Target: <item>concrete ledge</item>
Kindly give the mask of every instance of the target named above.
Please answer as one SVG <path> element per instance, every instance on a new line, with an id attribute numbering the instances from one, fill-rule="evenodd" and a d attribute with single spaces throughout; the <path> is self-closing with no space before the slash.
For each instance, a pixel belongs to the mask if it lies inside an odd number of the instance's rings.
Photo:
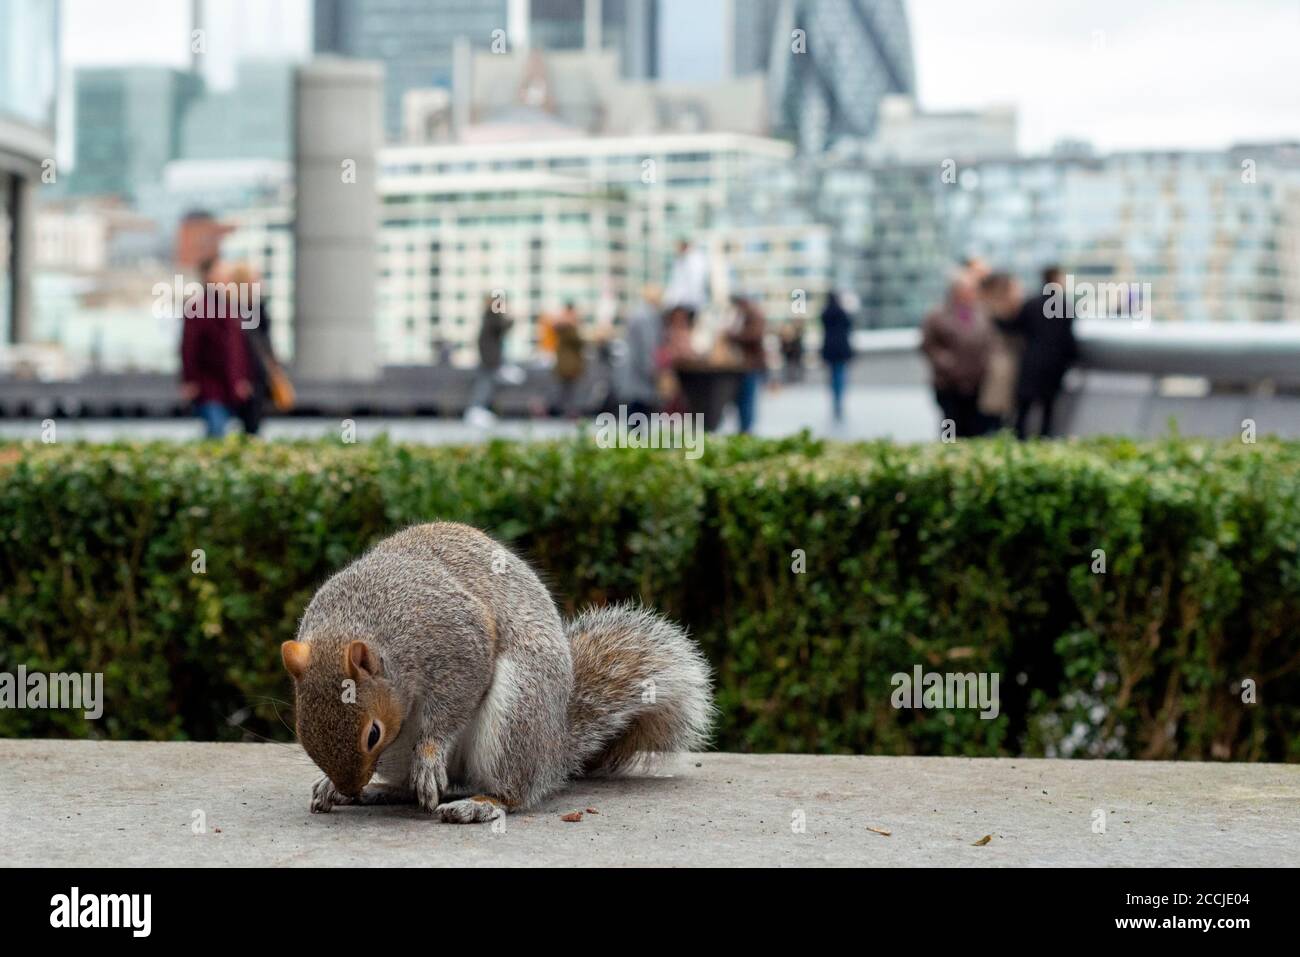
<path id="1" fill-rule="evenodd" d="M 532 813 L 508 817 L 503 834 L 486 825 L 459 826 L 438 823 L 411 807 L 340 808 L 325 816 L 307 812 L 309 789 L 319 773 L 296 745 L 0 741 L 0 846 L 7 866 L 702 865 L 1037 866 L 1294 866 L 1300 851 L 1300 766 L 1147 762 L 705 754 L 679 759 L 657 776 L 579 782 Z M 568 824 L 560 815 L 591 807 L 600 812 Z M 1106 833 L 1092 832 L 1096 809 L 1106 811 Z M 206 817 L 206 833 L 191 832 L 196 810 Z M 806 832 L 793 833 L 792 819 L 802 810 Z"/>

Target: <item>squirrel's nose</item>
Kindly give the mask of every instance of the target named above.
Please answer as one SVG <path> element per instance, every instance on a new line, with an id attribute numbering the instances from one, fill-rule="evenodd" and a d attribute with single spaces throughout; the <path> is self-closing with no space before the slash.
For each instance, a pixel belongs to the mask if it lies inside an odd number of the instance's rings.
<path id="1" fill-rule="evenodd" d="M 373 776 L 373 771 L 359 778 L 355 778 L 341 783 L 336 782 L 336 787 L 341 793 L 350 798 L 356 799 L 360 796 L 365 786 Z"/>

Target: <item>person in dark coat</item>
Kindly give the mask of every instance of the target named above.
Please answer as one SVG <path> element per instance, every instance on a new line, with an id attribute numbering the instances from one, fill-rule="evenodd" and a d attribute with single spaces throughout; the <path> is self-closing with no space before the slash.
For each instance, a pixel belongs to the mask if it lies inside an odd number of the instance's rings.
<path id="1" fill-rule="evenodd" d="M 239 317 L 228 301 L 210 293 L 214 283 L 224 283 L 227 277 L 214 259 L 202 264 L 201 271 L 204 293 L 200 302 L 186 306 L 181 345 L 182 396 L 193 403 L 204 424 L 206 437 L 221 438 L 231 418 L 252 393 L 248 363 L 248 354 Z"/>
<path id="2" fill-rule="evenodd" d="M 232 280 L 240 286 L 258 288 L 258 295 L 250 298 L 253 313 L 246 322 L 241 319 L 240 325 L 244 335 L 250 394 L 238 407 L 238 414 L 247 435 L 254 436 L 258 434 L 265 415 L 269 396 L 271 368 L 276 361 L 271 340 L 270 314 L 261 296 L 260 279 L 252 269 L 240 263 L 232 271 Z"/>
<path id="3" fill-rule="evenodd" d="M 978 394 L 985 375 L 992 334 L 991 323 L 979 302 L 976 287 L 967 271 L 954 275 L 944 304 L 927 315 L 922 324 L 922 351 L 930 366 L 935 397 L 947 429 L 950 422 L 957 438 L 980 436 L 990 430 L 990 422 L 978 409 Z"/>
<path id="4" fill-rule="evenodd" d="M 1053 411 L 1064 377 L 1077 356 L 1077 345 L 1073 329 L 1073 308 L 1067 303 L 1061 309 L 1059 295 L 1050 295 L 1052 283 L 1059 289 L 1064 277 L 1061 270 L 1053 265 L 1043 272 L 1044 292 L 1025 303 L 1014 325 L 1014 330 L 1023 337 L 1024 345 L 1017 384 L 1016 435 L 1022 439 L 1028 438 L 1030 414 L 1036 409 L 1041 412 L 1037 434 L 1043 438 L 1053 435 Z"/>
<path id="5" fill-rule="evenodd" d="M 758 395 L 767 370 L 767 362 L 764 341 L 766 333 L 766 321 L 759 307 L 747 296 L 732 296 L 732 302 L 737 311 L 737 317 L 733 326 L 726 334 L 727 338 L 739 352 L 742 364 L 745 370 L 736 401 L 739 420 L 739 431 L 743 434 L 749 434 L 754 426 L 757 413 Z"/>
<path id="6" fill-rule="evenodd" d="M 821 315 L 823 333 L 821 356 L 828 368 L 834 421 L 838 423 L 844 420 L 843 403 L 846 385 L 848 365 L 852 357 L 852 349 L 850 341 L 851 319 L 835 292 L 830 292 Z"/>
<path id="7" fill-rule="evenodd" d="M 485 298 L 478 340 L 478 346 L 480 361 L 469 404 L 470 408 L 490 411 L 504 357 L 504 340 L 515 322 L 505 311 L 504 304 L 492 294 Z"/>
<path id="8" fill-rule="evenodd" d="M 782 358 L 782 381 L 787 384 L 795 384 L 802 383 L 804 379 L 804 365 L 805 347 L 804 343 L 805 321 L 800 317 L 794 317 L 780 327 L 779 334 L 779 347 Z"/>
<path id="9" fill-rule="evenodd" d="M 557 385 L 557 395 L 555 406 L 560 416 L 576 419 L 583 410 L 583 403 L 580 388 L 586 369 L 585 349 L 586 345 L 576 304 L 571 301 L 566 303 L 561 313 L 554 322 L 556 341 L 556 361 L 554 369 Z"/>

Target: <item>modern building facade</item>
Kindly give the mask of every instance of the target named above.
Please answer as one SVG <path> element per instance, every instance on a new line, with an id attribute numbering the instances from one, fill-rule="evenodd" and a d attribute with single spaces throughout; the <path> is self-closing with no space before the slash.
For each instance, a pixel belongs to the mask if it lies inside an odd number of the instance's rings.
<path id="1" fill-rule="evenodd" d="M 875 129 L 879 103 L 886 94 L 915 95 L 915 76 L 909 27 L 902 0 L 782 0 L 775 20 L 769 64 L 774 130 L 794 139 L 803 153 L 818 154 L 843 141 L 868 139 Z"/>
<path id="2" fill-rule="evenodd" d="M 238 62 L 234 86 L 228 90 L 207 90 L 187 106 L 182 119 L 179 158 L 196 160 L 241 159 L 290 161 L 292 149 L 293 76 L 296 64 L 284 59 L 251 59 Z"/>
<path id="3" fill-rule="evenodd" d="M 385 130 L 389 139 L 399 140 L 402 128 L 402 100 L 407 91 L 432 87 L 451 87 L 453 76 L 453 50 L 458 40 L 466 40 L 473 48 L 486 49 L 509 41 L 511 0 L 314 0 L 314 48 L 318 52 L 382 62 L 385 72 L 384 107 Z"/>
<path id="4" fill-rule="evenodd" d="M 409 92 L 434 88 L 450 89 L 455 79 L 457 43 L 467 44 L 469 49 L 499 53 L 532 49 L 556 51 L 607 51 L 615 54 L 621 77 L 647 80 L 659 76 L 660 0 L 391 0 L 315 0 L 314 45 L 315 51 L 378 61 L 385 66 L 385 127 L 389 140 L 399 141 L 403 128 L 403 101 Z"/>
<path id="5" fill-rule="evenodd" d="M 870 289 L 893 283 L 895 278 L 874 273 L 872 264 L 879 244 L 908 241 L 912 256 L 920 257 L 914 265 L 917 276 L 943 276 L 959 253 L 950 250 L 941 236 L 935 195 L 917 188 L 916 180 L 955 187 L 972 182 L 973 164 L 984 161 L 1013 159 L 1018 157 L 1016 112 L 1009 108 L 936 113 L 919 111 L 910 97 L 891 95 L 882 98 L 877 125 L 870 139 L 841 142 L 832 153 L 803 157 L 805 190 L 791 205 L 815 209 L 817 218 L 832 229 L 834 283 L 838 288 L 864 295 Z M 896 283 L 900 290 L 914 288 L 914 278 Z M 877 309 L 867 318 L 878 322 L 881 310 Z M 886 324 L 897 324 L 897 312 Z"/>
<path id="6" fill-rule="evenodd" d="M 977 110 L 945 111 L 927 111 L 919 109 L 911 97 L 890 94 L 880 100 L 876 127 L 870 139 L 862 144 L 862 156 L 872 166 L 927 163 L 940 164 L 949 163 L 953 172 L 970 161 L 985 158 L 1004 159 L 1018 155 L 1016 110 L 1010 105 Z"/>
<path id="7" fill-rule="evenodd" d="M 54 114 L 58 75 L 58 4 L 45 0 L 12 0 L 0 6 L 0 342 L 22 343 L 30 337 L 32 267 L 34 263 L 34 196 L 40 185 L 58 180 L 54 162 Z"/>
<path id="8" fill-rule="evenodd" d="M 601 47 L 618 51 L 623 76 L 632 79 L 653 79 L 659 77 L 659 0 L 604 0 L 602 7 Z"/>
<path id="9" fill-rule="evenodd" d="M 182 126 L 188 107 L 202 95 L 203 81 L 196 73 L 159 66 L 80 68 L 74 76 L 76 125 L 74 190 L 79 194 L 114 195 L 133 198 L 141 185 L 158 182 L 167 163 L 181 156 Z"/>
<path id="10" fill-rule="evenodd" d="M 501 292 L 518 320 L 509 346 L 517 357 L 529 354 L 537 339 L 537 319 L 571 300 L 593 325 L 627 315 L 644 284 L 665 282 L 679 240 L 688 239 L 708 250 L 716 268 L 715 301 L 734 291 L 754 297 L 774 320 L 790 314 L 794 291 L 820 297 L 829 281 L 828 246 L 823 228 L 788 229 L 779 217 L 737 216 L 733 211 L 752 208 L 756 188 L 790 165 L 794 149 L 782 141 L 730 133 L 585 138 L 388 148 L 381 158 L 378 311 L 380 350 L 389 361 L 428 362 L 438 341 L 469 362 L 485 296 Z"/>
<path id="11" fill-rule="evenodd" d="M 604 136 L 714 132 L 734 132 L 766 137 L 768 116 L 765 85 L 757 74 L 713 83 L 671 85 L 619 76 L 618 55 L 610 50 L 549 52 L 535 49 L 502 54 L 475 52 L 459 75 L 446 112 L 465 121 L 463 126 L 425 122 L 419 128 L 441 133 L 443 139 L 466 142 L 503 139 L 568 138 L 581 135 Z M 417 142 L 414 130 L 407 130 L 406 142 Z"/>
<path id="12" fill-rule="evenodd" d="M 528 15 L 528 42 L 530 46 L 551 50 L 600 49 L 602 45 L 601 33 L 603 5 L 601 0 L 530 0 Z"/>
<path id="13" fill-rule="evenodd" d="M 837 282 L 844 267 L 862 298 L 865 323 L 874 327 L 914 326 L 942 298 L 951 268 L 971 254 L 1016 275 L 1034 292 L 1044 265 L 1059 264 L 1080 283 L 1148 285 L 1151 322 L 1300 322 L 1300 144 L 1264 144 L 1221 151 L 1132 152 L 1095 157 L 1080 153 L 1027 158 L 987 157 L 962 164 L 954 177 L 946 177 L 940 162 L 888 164 L 871 167 L 845 162 L 823 171 L 822 216 L 836 218 L 836 237 L 856 237 L 852 258 L 837 257 Z"/>
<path id="14" fill-rule="evenodd" d="M 754 298 L 772 321 L 809 314 L 830 286 L 829 230 L 786 206 L 794 149 L 782 141 L 728 133 L 613 137 L 394 147 L 381 151 L 378 184 L 380 211 L 375 256 L 375 336 L 379 361 L 397 364 L 427 363 L 446 351 L 460 364 L 471 364 L 485 297 L 501 295 L 517 320 L 506 349 L 517 360 L 532 354 L 538 341 L 538 319 L 572 301 L 591 326 L 619 322 L 635 304 L 644 284 L 664 284 L 679 240 L 688 239 L 704 248 L 714 266 L 716 303 L 737 292 Z M 228 256 L 250 261 L 261 274 L 279 328 L 302 309 L 291 290 L 304 284 L 294 265 L 293 227 L 288 206 L 270 206 L 225 216 L 235 228 L 222 245 Z"/>
<path id="15" fill-rule="evenodd" d="M 728 39 L 728 73 L 732 76 L 743 76 L 766 73 L 772 56 L 774 34 L 781 0 L 726 0 L 726 17 L 724 29 Z"/>

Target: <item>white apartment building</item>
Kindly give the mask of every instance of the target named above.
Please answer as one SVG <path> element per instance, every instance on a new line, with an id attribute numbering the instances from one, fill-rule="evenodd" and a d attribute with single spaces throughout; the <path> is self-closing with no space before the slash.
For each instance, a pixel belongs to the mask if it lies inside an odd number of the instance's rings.
<path id="1" fill-rule="evenodd" d="M 736 217 L 733 212 L 755 204 L 754 188 L 791 162 L 793 147 L 780 141 L 730 132 L 390 147 L 381 153 L 381 215 L 377 318 L 381 354 L 390 362 L 429 362 L 437 340 L 451 346 L 458 361 L 471 363 L 485 296 L 503 294 L 516 321 L 506 353 L 521 359 L 536 347 L 538 318 L 572 301 L 589 324 L 618 321 L 637 300 L 643 284 L 664 284 L 679 240 L 702 244 L 715 264 L 714 300 L 720 304 L 734 291 L 757 297 L 773 321 L 790 314 L 793 294 L 821 296 L 828 286 L 829 247 L 823 227 L 782 225 L 780 218 Z"/>

